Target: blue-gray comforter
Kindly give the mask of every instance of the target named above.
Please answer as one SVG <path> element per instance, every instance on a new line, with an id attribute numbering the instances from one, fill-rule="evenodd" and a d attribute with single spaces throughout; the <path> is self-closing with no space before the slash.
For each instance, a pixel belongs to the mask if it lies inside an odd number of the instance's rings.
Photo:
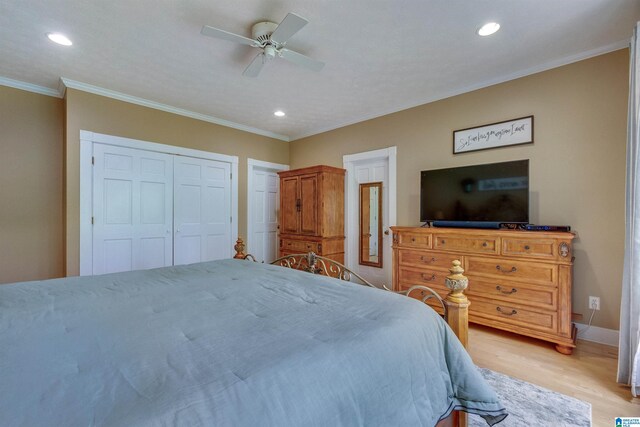
<path id="1" fill-rule="evenodd" d="M 0 426 L 360 426 L 433 426 L 456 407 L 485 415 L 491 424 L 504 418 L 505 411 L 447 325 L 431 309 L 412 299 L 387 292 L 279 267 L 233 259 L 185 266 L 90 277 L 60 279 L 0 286 Z"/>

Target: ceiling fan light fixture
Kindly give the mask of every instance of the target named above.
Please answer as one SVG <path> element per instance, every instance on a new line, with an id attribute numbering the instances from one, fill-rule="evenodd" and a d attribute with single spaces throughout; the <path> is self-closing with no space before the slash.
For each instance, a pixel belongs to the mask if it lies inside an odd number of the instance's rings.
<path id="1" fill-rule="evenodd" d="M 70 46 L 73 44 L 69 38 L 64 35 L 60 33 L 46 33 L 46 35 L 51 41 L 60 45 L 66 46 Z"/>
<path id="2" fill-rule="evenodd" d="M 276 110 L 274 113 L 275 116 L 278 117 L 284 117 L 285 115 L 284 111 L 280 110 Z"/>
<path id="3" fill-rule="evenodd" d="M 276 55 L 277 51 L 276 48 L 270 45 L 266 45 L 264 49 L 264 54 L 266 59 L 269 60 L 273 59 Z"/>
<path id="4" fill-rule="evenodd" d="M 499 24 L 495 22 L 490 22 L 483 25 L 483 26 L 478 29 L 477 34 L 481 36 L 488 36 L 493 34 L 497 32 L 500 28 L 500 24 Z"/>

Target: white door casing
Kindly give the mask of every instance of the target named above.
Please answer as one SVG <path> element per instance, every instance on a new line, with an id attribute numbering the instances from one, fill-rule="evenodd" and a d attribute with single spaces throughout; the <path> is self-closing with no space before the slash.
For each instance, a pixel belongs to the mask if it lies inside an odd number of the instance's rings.
<path id="1" fill-rule="evenodd" d="M 94 218 L 93 235 L 93 274 L 99 274 L 167 266 L 173 265 L 172 222 L 173 200 L 173 157 L 167 154 L 100 144 L 94 144 L 94 174 L 93 185 L 94 203 L 93 214 Z"/>
<path id="2" fill-rule="evenodd" d="M 179 265 L 228 258 L 229 250 L 233 245 L 231 240 L 230 173 L 230 163 L 188 157 L 176 156 L 174 163 L 174 195 L 175 199 L 174 214 L 174 264 Z"/>
<path id="3" fill-rule="evenodd" d="M 347 267 L 357 272 L 377 286 L 385 285 L 391 287 L 392 263 L 392 237 L 389 227 L 396 225 L 396 156 L 397 150 L 395 146 L 389 148 L 343 156 L 343 166 L 347 170 L 345 185 L 345 199 L 346 250 L 345 259 Z M 383 231 L 382 241 L 383 269 L 374 267 L 359 265 L 359 199 L 360 193 L 359 184 L 367 182 L 383 182 L 383 203 L 382 207 Z"/>
<path id="4" fill-rule="evenodd" d="M 278 250 L 278 236 L 279 190 L 279 177 L 276 172 L 289 169 L 288 165 L 265 162 L 252 159 L 248 159 L 248 171 L 247 214 L 247 252 L 255 256 L 259 262 L 271 262 L 277 258 Z"/>
<path id="5" fill-rule="evenodd" d="M 230 235 L 228 248 L 217 247 L 221 256 L 226 251 L 225 259 L 233 256 L 233 245 L 238 235 L 238 157 L 143 141 L 80 130 L 80 204 L 79 208 L 80 222 L 79 257 L 80 275 L 93 275 L 94 254 L 93 247 L 93 224 L 94 180 L 94 145 L 101 144 L 117 147 L 122 147 L 175 156 L 183 156 L 217 161 L 227 163 L 232 177 L 230 181 L 230 198 L 228 206 L 230 207 Z M 173 237 L 174 228 L 170 227 L 170 233 Z M 173 182 L 171 186 L 173 192 Z"/>

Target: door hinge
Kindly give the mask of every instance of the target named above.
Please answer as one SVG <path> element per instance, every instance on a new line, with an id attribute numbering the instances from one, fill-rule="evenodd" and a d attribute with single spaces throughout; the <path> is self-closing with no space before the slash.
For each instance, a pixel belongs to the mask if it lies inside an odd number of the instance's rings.
<path id="1" fill-rule="evenodd" d="M 91 161 L 92 165 L 96 164 L 95 163 L 95 158 L 96 157 L 92 156 Z"/>
<path id="2" fill-rule="evenodd" d="M 94 225 L 94 218 L 92 215 L 91 220 L 91 224 Z"/>
<path id="3" fill-rule="evenodd" d="M 232 216 L 230 216 L 230 221 L 232 224 Z"/>
<path id="4" fill-rule="evenodd" d="M 232 181 L 232 173 L 230 173 L 230 178 Z"/>

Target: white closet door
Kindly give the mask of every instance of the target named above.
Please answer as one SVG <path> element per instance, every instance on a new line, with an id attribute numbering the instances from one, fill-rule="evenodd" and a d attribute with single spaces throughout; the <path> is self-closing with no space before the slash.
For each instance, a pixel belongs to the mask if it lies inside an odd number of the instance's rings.
<path id="1" fill-rule="evenodd" d="M 97 274 L 169 266 L 173 263 L 172 213 L 173 209 L 173 155 L 100 144 L 93 145 L 94 159 L 93 184 L 93 274 Z"/>
<path id="2" fill-rule="evenodd" d="M 229 163 L 187 157 L 177 156 L 174 161 L 174 195 L 175 199 L 174 214 L 174 261 L 175 265 L 229 258 L 232 250 L 231 233 L 231 172 Z"/>
<path id="3" fill-rule="evenodd" d="M 252 236 L 250 236 L 252 253 L 259 262 L 269 263 L 275 260 L 277 256 L 278 241 L 277 230 L 278 223 L 277 212 L 279 199 L 278 192 L 279 178 L 277 173 L 259 168 L 254 168 L 253 177 Z"/>

